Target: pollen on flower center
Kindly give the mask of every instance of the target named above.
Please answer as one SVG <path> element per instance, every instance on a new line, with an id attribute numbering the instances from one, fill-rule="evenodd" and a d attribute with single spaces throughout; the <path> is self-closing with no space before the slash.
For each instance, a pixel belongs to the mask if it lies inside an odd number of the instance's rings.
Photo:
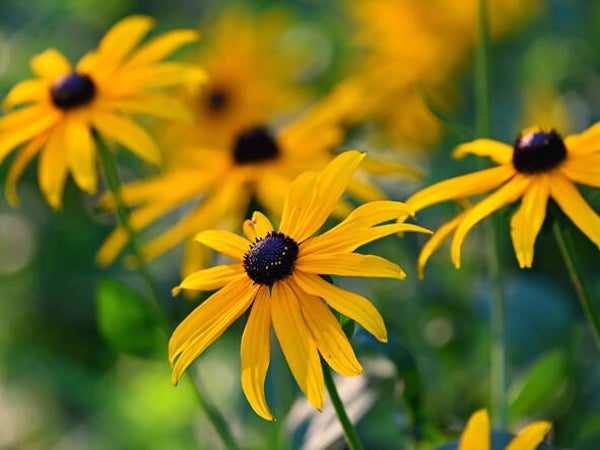
<path id="1" fill-rule="evenodd" d="M 51 97 L 55 106 L 61 109 L 66 110 L 75 108 L 87 104 L 93 99 L 96 92 L 96 87 L 90 77 L 84 74 L 73 72 L 58 79 L 51 87 Z"/>
<path id="2" fill-rule="evenodd" d="M 566 158 L 567 151 L 561 136 L 554 131 L 546 132 L 539 130 L 522 133 L 516 140 L 514 145 L 513 160 L 513 165 L 518 172 L 531 174 L 534 173 L 544 172 L 556 167 Z"/>
<path id="3" fill-rule="evenodd" d="M 259 239 L 253 243 L 249 250 L 245 255 L 243 260 L 244 268 L 249 277 L 256 283 L 266 285 L 271 285 L 275 282 L 283 279 L 292 274 L 299 250 L 298 245 L 295 241 L 284 234 L 279 232 L 269 232 L 265 237 Z"/>
<path id="4" fill-rule="evenodd" d="M 262 126 L 258 126 L 250 129 L 239 135 L 234 146 L 234 159 L 237 164 L 255 163 L 275 159 L 279 155 L 280 151 L 272 135 L 268 129 Z"/>

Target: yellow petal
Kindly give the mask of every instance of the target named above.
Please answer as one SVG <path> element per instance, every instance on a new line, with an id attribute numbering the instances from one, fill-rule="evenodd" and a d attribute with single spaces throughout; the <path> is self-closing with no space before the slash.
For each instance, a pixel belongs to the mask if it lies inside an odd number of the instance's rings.
<path id="1" fill-rule="evenodd" d="M 446 201 L 452 199 L 456 199 L 481 194 L 489 191 L 500 185 L 510 178 L 515 175 L 516 172 L 512 165 L 504 165 L 449 179 L 437 183 L 421 190 L 414 194 L 406 201 L 407 205 L 417 211 L 434 204 Z"/>
<path id="2" fill-rule="evenodd" d="M 241 377 L 242 389 L 254 411 L 261 417 L 271 421 L 275 420 L 266 402 L 264 390 L 264 386 L 270 359 L 270 346 L 271 312 L 270 295 L 268 287 L 263 286 L 259 291 L 253 304 L 241 340 Z"/>
<path id="3" fill-rule="evenodd" d="M 236 234 L 223 230 L 208 230 L 198 234 L 195 239 L 199 242 L 223 254 L 231 257 L 239 261 L 243 260 L 244 256 L 249 250 L 251 242 Z"/>
<path id="4" fill-rule="evenodd" d="M 569 157 L 558 168 L 566 177 L 575 182 L 595 187 L 600 187 L 600 154 L 592 154 L 579 157 Z"/>
<path id="5" fill-rule="evenodd" d="M 297 269 L 293 274 L 293 278 L 301 289 L 309 294 L 317 296 L 322 298 L 334 309 L 358 323 L 381 342 L 387 342 L 387 333 L 383 319 L 377 310 L 369 300 L 357 294 L 337 287 L 321 278 L 317 275 L 304 273 Z"/>
<path id="6" fill-rule="evenodd" d="M 287 191 L 284 203 L 279 231 L 297 240 L 302 232 L 300 225 L 303 216 L 307 214 L 313 198 L 315 186 L 318 179 L 318 173 L 314 172 L 305 172 L 299 176 L 292 182 Z"/>
<path id="7" fill-rule="evenodd" d="M 116 110 L 129 115 L 136 114 L 144 114 L 167 119 L 186 122 L 191 122 L 193 119 L 191 112 L 184 106 L 180 100 L 172 96 L 156 92 L 151 92 L 123 98 L 109 99 L 98 99 L 97 104 L 104 110 Z"/>
<path id="8" fill-rule="evenodd" d="M 40 102 L 48 98 L 49 94 L 49 88 L 46 81 L 39 79 L 31 79 L 20 82 L 11 89 L 3 101 L 3 106 L 6 110 L 12 108 L 16 105 L 33 102 Z"/>
<path id="9" fill-rule="evenodd" d="M 205 291 L 219 289 L 245 273 L 241 262 L 237 262 L 230 264 L 217 266 L 197 271 L 188 276 L 176 287 L 172 291 L 172 295 L 177 295 L 181 289 L 191 289 L 199 291 Z"/>
<path id="10" fill-rule="evenodd" d="M 301 312 L 308 327 L 315 339 L 320 353 L 330 366 L 337 372 L 345 376 L 352 376 L 357 375 L 362 372 L 362 367 L 358 361 L 350 344 L 339 323 L 331 311 L 319 297 L 305 293 L 292 280 L 289 284 L 296 296 L 301 302 Z"/>
<path id="11" fill-rule="evenodd" d="M 128 117 L 109 113 L 94 111 L 91 119 L 94 127 L 102 134 L 122 145 L 143 159 L 156 165 L 160 164 L 161 160 L 161 153 L 150 135 L 141 127 Z"/>
<path id="12" fill-rule="evenodd" d="M 479 410 L 472 415 L 469 420 L 465 429 L 462 434 L 459 445 L 458 450 L 490 450 L 490 423 L 487 411 L 483 410 Z"/>
<path id="13" fill-rule="evenodd" d="M 316 409 L 321 410 L 324 402 L 324 380 L 317 345 L 313 336 L 306 324 L 300 309 L 299 299 L 285 282 L 276 282 L 272 288 L 271 310 L 273 325 L 279 343 L 288 365 L 298 385 L 309 401 Z"/>
<path id="14" fill-rule="evenodd" d="M 531 424 L 521 431 L 510 443 L 505 450 L 535 450 L 542 441 L 550 429 L 551 427 L 551 423 L 546 421 L 540 421 Z"/>
<path id="15" fill-rule="evenodd" d="M 193 67 L 184 64 L 172 62 L 164 62 L 157 65 L 145 66 L 127 70 L 123 70 L 111 75 L 111 77 L 116 77 L 113 85 L 106 86 L 110 93 L 116 96 L 120 95 L 123 96 L 129 93 L 152 88 L 162 88 L 170 86 L 180 85 L 189 89 L 194 89 L 201 83 L 205 82 L 207 78 L 206 73 L 198 67 Z"/>
<path id="16" fill-rule="evenodd" d="M 521 268 L 531 268 L 534 256 L 534 244 L 545 218 L 550 187 L 549 188 L 550 177 L 545 174 L 534 175 L 530 185 L 523 195 L 521 206 L 511 219 L 511 236 L 517 259 Z"/>
<path id="17" fill-rule="evenodd" d="M 436 250 L 440 248 L 445 241 L 463 219 L 467 211 L 465 211 L 450 221 L 441 226 L 424 245 L 418 257 L 418 275 L 420 279 L 424 279 L 424 268 L 429 258 Z"/>
<path id="18" fill-rule="evenodd" d="M 312 254 L 307 254 L 302 251 L 302 245 L 301 243 L 299 256 L 296 262 L 296 269 L 309 273 L 326 275 L 373 277 L 379 277 L 403 279 L 407 276 L 399 266 L 391 262 L 384 258 L 374 255 L 366 255 L 354 253 Z"/>
<path id="19" fill-rule="evenodd" d="M 102 267 L 106 267 L 112 263 L 127 244 L 129 240 L 129 235 L 125 229 L 121 226 L 117 226 L 104 241 L 101 247 L 96 254 L 95 260 L 96 264 Z"/>
<path id="20" fill-rule="evenodd" d="M 564 143 L 567 149 L 569 155 L 577 155 L 579 156 L 597 152 L 598 150 L 598 144 L 600 141 L 600 122 L 597 122 L 582 133 L 568 136 L 564 139 Z"/>
<path id="21" fill-rule="evenodd" d="M 36 155 L 46 140 L 46 136 L 42 135 L 31 140 L 25 147 L 21 149 L 11 163 L 6 179 L 5 195 L 9 203 L 14 207 L 18 205 L 19 201 L 16 190 L 16 185 L 24 170 Z"/>
<path id="22" fill-rule="evenodd" d="M 99 43 L 97 56 L 99 59 L 99 64 L 108 65 L 111 70 L 119 64 L 144 37 L 154 25 L 154 20 L 148 16 L 138 15 L 133 15 L 125 18 L 114 25 L 105 35 Z"/>
<path id="23" fill-rule="evenodd" d="M 57 49 L 49 49 L 35 56 L 31 60 L 31 67 L 35 74 L 44 79 L 47 84 L 52 84 L 59 78 L 72 72 L 71 64 Z"/>
<path id="24" fill-rule="evenodd" d="M 456 268 L 460 268 L 460 252 L 463 241 L 467 234 L 475 225 L 498 209 L 517 200 L 527 188 L 530 182 L 530 177 L 519 174 L 505 185 L 478 203 L 468 210 L 459 224 L 456 229 L 451 247 L 451 254 L 452 260 Z"/>
<path id="25" fill-rule="evenodd" d="M 63 126 L 57 126 L 50 135 L 47 143 L 40 155 L 38 170 L 38 183 L 48 202 L 54 209 L 59 209 L 62 202 L 62 195 L 68 172 L 65 151 L 65 135 Z"/>
<path id="26" fill-rule="evenodd" d="M 463 157 L 467 154 L 473 154 L 479 156 L 489 157 L 495 162 L 499 164 L 508 164 L 512 162 L 513 152 L 513 147 L 497 141 L 489 139 L 479 139 L 457 146 L 453 151 L 453 156 L 457 158 Z"/>
<path id="27" fill-rule="evenodd" d="M 65 151 L 67 155 L 67 162 L 74 179 L 79 188 L 89 194 L 95 193 L 97 189 L 96 150 L 95 142 L 93 138 L 88 125 L 84 122 L 74 117 L 65 117 Z"/>
<path id="28" fill-rule="evenodd" d="M 552 178 L 550 186 L 550 194 L 562 210 L 585 235 L 600 248 L 600 216 L 592 209 L 581 195 L 573 183 L 559 173 L 554 172 Z"/>
<path id="29" fill-rule="evenodd" d="M 248 308 L 255 297 L 258 290 L 258 285 L 253 285 L 246 275 L 241 275 L 213 294 L 187 316 L 174 331 L 169 341 L 169 360 L 173 363 L 177 359 L 174 365 L 172 379 L 175 385 L 181 374 L 194 359 L 199 355 L 215 340 Z"/>
<path id="30" fill-rule="evenodd" d="M 179 48 L 184 45 L 198 40 L 198 32 L 194 30 L 183 29 L 166 32 L 154 38 L 135 51 L 130 57 L 125 65 L 125 69 L 137 66 L 151 64 L 161 60 L 169 56 Z"/>
<path id="31" fill-rule="evenodd" d="M 268 233 L 273 231 L 273 227 L 271 223 L 267 217 L 259 211 L 255 211 L 250 219 L 245 220 L 243 224 L 243 230 L 245 234 L 249 241 L 254 242 L 258 238 L 264 238 Z"/>

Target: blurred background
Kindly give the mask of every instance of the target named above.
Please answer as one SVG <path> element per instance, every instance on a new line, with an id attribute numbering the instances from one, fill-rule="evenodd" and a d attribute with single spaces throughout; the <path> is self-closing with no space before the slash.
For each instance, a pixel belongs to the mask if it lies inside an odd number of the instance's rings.
<path id="1" fill-rule="evenodd" d="M 179 52 L 207 69 L 245 58 L 232 46 L 213 44 L 227 41 L 223 24 L 234 12 L 259 37 L 261 46 L 251 65 L 232 68 L 237 89 L 287 101 L 265 106 L 262 118 L 278 124 L 304 108 L 330 100 L 346 86 L 362 85 L 352 109 L 347 137 L 340 149 L 354 148 L 392 156 L 424 171 L 422 180 L 387 179 L 378 181 L 391 198 L 401 201 L 424 185 L 477 168 L 476 158 L 454 161 L 449 153 L 454 146 L 474 137 L 473 60 L 477 31 L 476 0 L 331 1 L 297 0 L 290 2 L 254 1 L 0 0 L 0 93 L 3 97 L 15 83 L 30 77 L 29 58 L 51 46 L 60 49 L 73 63 L 95 46 L 109 27 L 127 14 L 144 13 L 157 18 L 155 33 L 176 28 L 200 28 L 201 43 Z M 172 387 L 165 340 L 140 299 L 149 294 L 142 280 L 119 260 L 107 269 L 95 266 L 94 256 L 117 220 L 112 214 L 98 210 L 98 197 L 85 196 L 69 180 L 62 210 L 55 213 L 44 201 L 37 186 L 36 164 L 31 164 L 18 187 L 22 205 L 13 210 L 0 195 L 0 449 L 223 449 L 188 383 Z M 370 298 L 384 316 L 391 338 L 384 347 L 360 329 L 352 342 L 366 372 L 357 378 L 337 379 L 338 387 L 367 449 L 435 448 L 455 440 L 472 412 L 490 405 L 489 283 L 481 259 L 483 235 L 476 230 L 465 240 L 462 270 L 452 268 L 447 245 L 430 259 L 424 281 L 417 278 L 416 261 L 423 237 L 387 238 L 360 251 L 378 253 L 401 265 L 409 276 L 403 281 L 342 279 L 335 281 Z M 552 421 L 551 448 L 600 449 L 600 364 L 599 355 L 549 228 L 539 234 L 533 270 L 519 270 L 508 233 L 511 209 L 500 212 L 500 248 L 506 298 L 510 432 L 540 418 Z M 562 135 L 579 132 L 600 118 L 600 2 L 579 0 L 491 0 L 492 137 L 511 144 L 522 128 L 536 124 L 555 127 Z M 239 383 L 239 342 L 243 325 L 242 319 L 200 357 L 193 370 L 211 402 L 225 415 L 243 449 L 345 448 L 330 406 L 321 414 L 312 410 L 298 391 L 278 348 L 273 354 L 266 393 L 278 421 L 270 424 L 254 414 L 246 402 Z M 174 325 L 197 304 L 182 297 L 171 298 L 170 289 L 180 282 L 181 249 L 177 248 L 151 262 L 150 267 Z M 600 299 L 600 259 L 597 247 L 571 226 L 582 272 L 594 299 Z M 433 229 L 447 221 L 456 209 L 449 205 L 420 213 L 418 223 Z M 122 176 L 131 179 L 152 173 L 135 158 L 118 155 Z M 250 75 L 277 61 L 276 76 L 262 87 Z M 591 205 L 600 211 L 599 190 L 581 189 Z M 10 157 L 0 167 L 0 181 L 5 179 Z"/>

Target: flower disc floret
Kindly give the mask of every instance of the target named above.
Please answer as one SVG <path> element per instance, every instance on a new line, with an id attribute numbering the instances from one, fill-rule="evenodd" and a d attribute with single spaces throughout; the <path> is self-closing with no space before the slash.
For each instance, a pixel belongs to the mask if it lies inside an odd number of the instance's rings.
<path id="1" fill-rule="evenodd" d="M 249 277 L 256 283 L 264 285 L 271 285 L 276 281 L 280 281 L 292 274 L 299 250 L 298 245 L 293 239 L 280 232 L 269 232 L 264 238 L 260 238 L 255 241 L 245 255 L 243 260 L 244 268 Z"/>
<path id="2" fill-rule="evenodd" d="M 274 159 L 281 153 L 274 138 L 268 129 L 259 125 L 250 129 L 240 134 L 234 146 L 234 158 L 236 163 L 241 164 L 256 163 Z"/>
<path id="3" fill-rule="evenodd" d="M 94 83 L 88 75 L 72 72 L 60 78 L 51 85 L 51 96 L 53 104 L 60 109 L 67 110 L 88 104 L 94 97 L 96 92 L 96 88 Z"/>
<path id="4" fill-rule="evenodd" d="M 514 145 L 513 160 L 513 165 L 518 172 L 529 174 L 545 172 L 558 166 L 561 162 L 565 160 L 567 152 L 565 145 L 561 136 L 554 131 L 547 132 L 536 130 L 522 133 L 516 140 Z"/>

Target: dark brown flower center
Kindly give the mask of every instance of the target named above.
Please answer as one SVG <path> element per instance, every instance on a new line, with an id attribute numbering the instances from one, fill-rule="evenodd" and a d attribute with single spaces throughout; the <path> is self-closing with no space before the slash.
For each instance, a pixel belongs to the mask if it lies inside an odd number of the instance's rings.
<path id="1" fill-rule="evenodd" d="M 282 233 L 278 232 L 269 232 L 266 236 L 255 241 L 245 255 L 243 260 L 244 268 L 249 277 L 256 283 L 270 286 L 275 282 L 283 279 L 292 274 L 299 250 L 298 244 L 294 240 Z"/>
<path id="2" fill-rule="evenodd" d="M 536 130 L 529 132 L 524 132 L 517 138 L 514 145 L 513 160 L 513 165 L 518 172 L 530 174 L 544 172 L 557 167 L 566 157 L 567 151 L 561 136 L 554 131 L 547 132 Z"/>
<path id="3" fill-rule="evenodd" d="M 274 138 L 268 129 L 262 126 L 258 126 L 250 129 L 240 134 L 235 142 L 233 152 L 234 159 L 237 164 L 241 164 L 256 163 L 276 159 L 280 152 L 277 144 Z"/>
<path id="4" fill-rule="evenodd" d="M 216 113 L 223 111 L 228 105 L 229 101 L 229 97 L 226 91 L 222 89 L 214 89 L 209 91 L 206 97 L 206 100 L 208 108 L 211 112 Z"/>
<path id="5" fill-rule="evenodd" d="M 52 101 L 56 107 L 65 110 L 72 109 L 89 103 L 94 97 L 96 92 L 96 88 L 91 78 L 86 75 L 73 72 L 58 79 L 51 87 L 51 95 Z"/>

